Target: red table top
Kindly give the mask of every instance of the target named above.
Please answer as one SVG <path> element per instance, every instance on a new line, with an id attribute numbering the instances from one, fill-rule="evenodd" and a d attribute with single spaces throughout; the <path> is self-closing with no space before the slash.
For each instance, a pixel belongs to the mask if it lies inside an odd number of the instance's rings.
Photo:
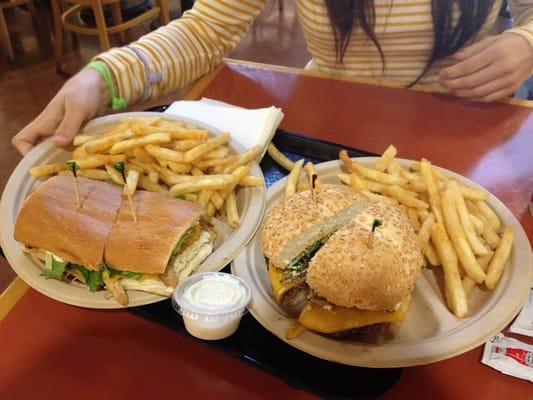
<path id="1" fill-rule="evenodd" d="M 533 219 L 525 213 L 533 188 L 533 118 L 532 109 L 506 104 L 476 105 L 441 95 L 308 76 L 277 68 L 228 63 L 214 77 L 200 95 L 248 107 L 275 105 L 282 107 L 286 116 L 281 128 L 379 153 L 391 142 L 398 147 L 400 157 L 418 159 L 425 156 L 436 164 L 456 171 L 485 186 L 500 198 L 520 220 L 531 241 L 533 237 Z M 30 289 L 0 323 L 0 398 L 124 398 L 170 397 L 201 398 L 314 398 L 310 394 L 287 385 L 280 379 L 166 328 L 123 311 L 88 310 L 60 304 Z M 531 383 L 504 375 L 480 363 L 481 351 L 481 346 L 460 356 L 430 365 L 406 368 L 399 381 L 383 398 L 456 398 L 513 399 L 532 398 Z"/>

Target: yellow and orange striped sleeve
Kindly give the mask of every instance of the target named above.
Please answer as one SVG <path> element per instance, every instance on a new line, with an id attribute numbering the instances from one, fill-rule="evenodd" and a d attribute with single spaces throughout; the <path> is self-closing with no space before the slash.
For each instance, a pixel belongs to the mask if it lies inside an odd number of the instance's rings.
<path id="1" fill-rule="evenodd" d="M 510 12 L 513 19 L 513 28 L 506 31 L 520 35 L 528 41 L 533 51 L 533 0 L 509 0 L 509 6 Z"/>
<path id="2" fill-rule="evenodd" d="M 153 98 L 184 86 L 210 71 L 219 63 L 224 55 L 233 50 L 245 34 L 267 0 L 197 0 L 193 8 L 185 13 L 182 17 L 155 31 L 142 37 L 136 42 L 124 47 L 112 49 L 99 55 L 94 59 L 105 62 L 113 73 L 117 87 L 118 95 L 129 104 L 148 98 Z"/>

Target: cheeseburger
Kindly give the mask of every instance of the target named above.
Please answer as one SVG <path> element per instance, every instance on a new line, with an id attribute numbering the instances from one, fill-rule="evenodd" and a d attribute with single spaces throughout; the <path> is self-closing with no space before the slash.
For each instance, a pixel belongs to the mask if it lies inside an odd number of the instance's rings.
<path id="1" fill-rule="evenodd" d="M 410 296 L 420 271 L 423 261 L 412 226 L 399 208 L 381 203 L 372 204 L 362 195 L 348 187 L 331 185 L 318 188 L 315 203 L 309 191 L 300 192 L 281 202 L 267 215 L 261 237 L 263 251 L 268 260 L 268 273 L 276 300 L 290 312 L 296 313 L 298 324 L 309 330 L 325 334 L 342 335 L 380 324 L 399 322 L 404 319 L 410 304 Z M 313 236 L 316 240 L 304 240 L 305 244 L 290 252 L 287 247 L 295 246 L 309 236 Z M 319 218 L 318 210 L 324 212 Z M 309 232 L 323 232 L 314 235 Z"/>

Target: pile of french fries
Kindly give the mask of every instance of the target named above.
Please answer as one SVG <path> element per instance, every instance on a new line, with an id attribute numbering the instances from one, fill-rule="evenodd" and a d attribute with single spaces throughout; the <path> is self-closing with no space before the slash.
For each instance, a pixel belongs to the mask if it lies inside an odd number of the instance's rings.
<path id="1" fill-rule="evenodd" d="M 503 227 L 499 218 L 486 202 L 488 194 L 486 191 L 462 185 L 455 180 L 447 177 L 434 168 L 430 161 L 423 159 L 410 165 L 409 170 L 402 168 L 395 159 L 398 150 L 392 144 L 384 152 L 373 167 L 366 167 L 349 158 L 347 151 L 341 151 L 339 155 L 344 172 L 338 175 L 341 181 L 360 191 L 371 199 L 395 204 L 402 208 L 415 230 L 420 248 L 428 264 L 435 266 L 442 266 L 444 274 L 446 304 L 457 317 L 465 317 L 468 312 L 468 298 L 476 284 L 483 285 L 489 289 L 494 289 L 508 261 L 514 241 L 514 230 L 510 227 Z"/>
<path id="2" fill-rule="evenodd" d="M 210 138 L 208 131 L 180 121 L 172 121 L 159 117 L 148 118 L 128 118 L 121 121 L 111 130 L 99 135 L 79 135 L 74 138 L 73 161 L 77 163 L 78 176 L 99 180 L 111 181 L 119 185 L 125 185 L 125 194 L 133 195 L 137 187 L 151 192 L 167 192 L 171 195 L 197 203 L 206 210 L 207 215 L 225 218 L 232 228 L 239 227 L 240 221 L 236 199 L 236 191 L 243 186 L 264 186 L 263 178 L 250 175 L 250 166 L 261 154 L 261 146 L 256 146 L 241 154 L 233 154 L 229 146 L 231 138 L 229 132 Z M 43 177 L 58 174 L 70 174 L 65 163 L 55 163 L 32 168 L 29 173 L 34 177 Z M 126 180 L 116 167 L 119 162 L 124 162 Z"/>

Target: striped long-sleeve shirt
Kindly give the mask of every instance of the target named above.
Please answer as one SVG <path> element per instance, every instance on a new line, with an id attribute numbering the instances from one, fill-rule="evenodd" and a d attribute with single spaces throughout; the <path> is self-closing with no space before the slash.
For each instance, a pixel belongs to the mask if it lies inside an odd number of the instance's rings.
<path id="1" fill-rule="evenodd" d="M 113 73 L 119 96 L 125 99 L 128 104 L 175 90 L 195 80 L 215 67 L 225 55 L 234 49 L 264 5 L 267 0 L 197 0 L 193 8 L 178 19 L 123 48 L 114 48 L 96 58 L 106 63 Z M 433 29 L 430 0 L 375 0 L 376 19 L 375 24 L 376 36 L 383 50 L 386 62 L 384 70 L 376 47 L 360 28 L 355 30 L 349 44 L 342 64 L 336 61 L 334 35 L 324 0 L 296 0 L 297 13 L 316 69 L 335 75 L 345 75 L 380 78 L 407 84 L 416 79 L 425 66 L 433 45 Z M 509 31 L 524 37 L 533 47 L 533 0 L 509 0 L 514 27 Z M 488 18 L 475 40 L 480 40 L 487 36 L 497 17 L 502 0 L 496 0 Z M 420 83 L 435 82 L 440 69 L 453 63 L 450 58 L 438 61 L 423 78 Z M 156 83 L 148 81 L 147 71 L 158 71 L 162 78 Z"/>

